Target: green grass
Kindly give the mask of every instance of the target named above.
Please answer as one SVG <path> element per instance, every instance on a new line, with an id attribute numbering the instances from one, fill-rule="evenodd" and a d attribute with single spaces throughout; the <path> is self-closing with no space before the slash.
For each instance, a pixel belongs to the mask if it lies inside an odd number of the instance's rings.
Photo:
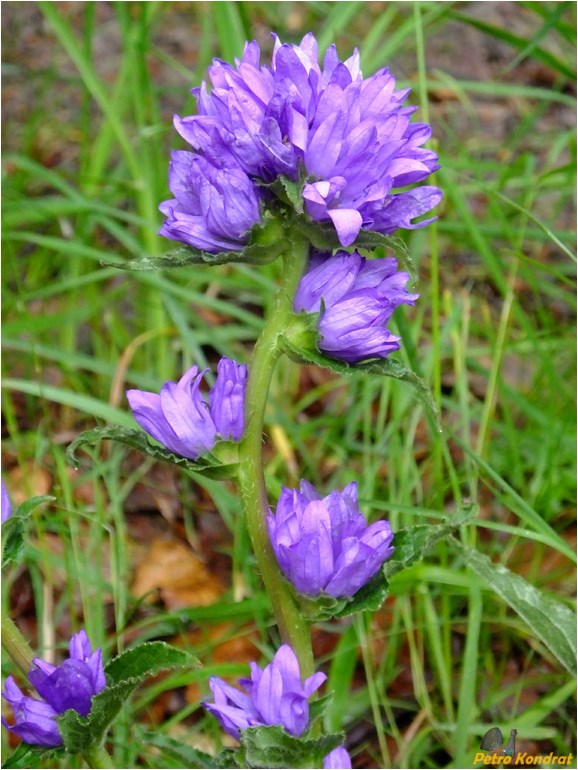
<path id="1" fill-rule="evenodd" d="M 8 85 L 25 104 L 5 119 L 3 239 L 5 479 L 14 495 L 54 494 L 57 502 L 35 511 L 23 569 L 7 572 L 2 601 L 41 653 L 62 648 L 71 631 L 83 626 L 107 655 L 145 638 L 176 638 L 207 664 L 199 671 L 176 674 L 139 693 L 112 733 L 117 766 L 155 767 L 155 754 L 140 754 L 138 724 L 195 745 L 201 739 L 218 749 L 222 736 L 214 721 L 184 698 L 159 722 L 158 695 L 194 684 L 206 695 L 209 674 L 244 675 L 245 665 L 211 661 L 209 645 L 190 633 L 229 622 L 229 638 L 241 638 L 252 628 L 264 656 L 273 653 L 277 640 L 232 486 L 196 477 L 155 479 L 149 460 L 138 463 L 121 449 L 94 450 L 78 474 L 66 466 L 64 448 L 80 430 L 106 423 L 133 425 L 123 394 L 126 387 L 156 388 L 194 363 L 213 366 L 221 354 L 247 361 L 275 288 L 279 266 L 202 268 L 153 274 L 123 272 L 110 265 L 169 249 L 156 232 L 162 220 L 156 205 L 167 196 L 168 150 L 181 146 L 170 117 L 194 110 L 189 88 L 200 83 L 212 58 L 239 56 L 245 40 L 258 36 L 266 48 L 268 28 L 294 42 L 311 29 L 324 47 L 335 40 L 342 58 L 359 46 L 365 75 L 388 64 L 432 124 L 442 167 L 436 178 L 445 195 L 437 224 L 403 235 L 419 272 L 420 301 L 391 322 L 405 342 L 397 357 L 427 379 L 442 411 L 443 434 L 432 430 L 411 388 L 389 379 L 343 379 L 304 372 L 286 358 L 277 367 L 267 412 L 269 435 L 266 473 L 271 499 L 302 475 L 325 491 L 358 479 L 363 510 L 372 518 L 388 517 L 395 529 L 441 520 L 469 497 L 480 503 L 480 517 L 460 535 L 463 544 L 520 574 L 547 595 L 569 605 L 574 591 L 575 425 L 575 263 L 572 229 L 575 154 L 573 49 L 576 11 L 572 3 L 517 3 L 525 25 L 511 29 L 479 14 L 480 7 L 503 4 L 319 2 L 314 3 L 140 3 L 5 5 L 23 29 L 29 6 L 34 10 L 42 55 L 36 64 L 7 41 Z M 517 727 L 519 744 L 540 752 L 571 753 L 575 745 L 574 681 L 530 627 L 465 564 L 462 547 L 449 541 L 393 580 L 391 597 L 377 614 L 323 626 L 320 662 L 336 695 L 326 717 L 327 729 L 343 728 L 353 739 L 354 767 L 469 767 L 483 733 L 491 726 Z M 135 536 L 126 503 L 142 483 L 155 511 L 157 487 L 176 503 L 179 536 L 198 550 L 205 524 L 218 508 L 230 533 L 231 588 L 210 607 L 174 609 L 143 605 L 130 591 Z M 461 37 L 503 57 L 477 77 L 459 77 L 442 61 L 444 34 Z M 170 30 L 187 29 L 186 44 Z"/>

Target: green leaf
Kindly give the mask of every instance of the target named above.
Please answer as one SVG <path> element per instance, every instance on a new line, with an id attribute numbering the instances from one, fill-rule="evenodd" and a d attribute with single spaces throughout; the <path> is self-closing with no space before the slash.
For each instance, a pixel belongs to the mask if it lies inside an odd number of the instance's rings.
<path id="1" fill-rule="evenodd" d="M 13 516 L 2 525 L 2 569 L 12 564 L 17 564 L 21 561 L 24 548 L 24 519 Z"/>
<path id="2" fill-rule="evenodd" d="M 87 718 L 83 717 L 77 712 L 71 709 L 57 720 L 65 748 L 72 753 L 83 753 L 93 747 L 101 745 L 110 726 L 135 689 L 146 679 L 163 671 L 178 668 L 195 668 L 200 665 L 197 659 L 188 653 L 161 642 L 148 642 L 133 648 L 116 657 L 106 665 L 107 688 L 92 698 L 92 708 Z"/>
<path id="3" fill-rule="evenodd" d="M 529 627 L 537 639 L 541 641 L 573 676 L 577 674 L 576 660 L 577 656 L 576 637 L 576 628 L 577 620 L 576 613 L 554 597 L 537 589 L 520 576 L 512 572 L 502 565 L 493 562 L 486 556 L 473 549 L 468 548 L 456 541 L 466 563 L 479 578 L 511 607 Z"/>
<path id="4" fill-rule="evenodd" d="M 282 253 L 286 246 L 286 238 L 283 221 L 269 214 L 265 214 L 262 222 L 251 229 L 248 243 L 243 249 L 225 252 L 211 253 L 183 244 L 179 245 L 176 249 L 162 256 L 144 257 L 122 263 L 104 261 L 100 264 L 130 271 L 156 271 L 174 268 L 186 267 L 195 264 L 218 265 L 228 263 L 245 263 L 261 265 L 271 263 Z"/>
<path id="5" fill-rule="evenodd" d="M 1 528 L 2 536 L 2 569 L 12 564 L 17 564 L 21 562 L 24 548 L 24 537 L 26 522 L 34 508 L 44 503 L 55 501 L 55 497 L 43 495 L 33 497 L 25 501 L 14 511 L 9 519 L 3 523 Z"/>
<path id="6" fill-rule="evenodd" d="M 8 759 L 2 765 L 3 768 L 17 768 L 25 770 L 39 768 L 48 760 L 55 766 L 61 766 L 61 763 L 56 761 L 58 758 L 64 759 L 64 750 L 59 748 L 57 749 L 35 746 L 22 742 Z"/>
<path id="7" fill-rule="evenodd" d="M 14 512 L 13 516 L 24 518 L 27 518 L 35 508 L 43 504 L 55 501 L 57 497 L 46 495 L 40 495 L 28 499 L 19 505 Z"/>
<path id="8" fill-rule="evenodd" d="M 316 739 L 298 738 L 290 735 L 281 727 L 277 725 L 248 728 L 241 733 L 241 748 L 239 752 L 240 766 L 248 768 L 309 768 L 322 767 L 324 757 L 334 749 L 342 744 L 344 740 L 344 734 L 328 734 Z"/>
<path id="9" fill-rule="evenodd" d="M 205 454 L 195 462 L 176 454 L 161 446 L 151 443 L 146 433 L 137 429 L 129 429 L 116 426 L 97 428 L 82 432 L 67 448 L 67 461 L 76 469 L 80 466 L 76 453 L 81 446 L 95 443 L 102 440 L 111 440 L 121 443 L 138 450 L 156 460 L 160 460 L 215 479 L 231 478 L 235 477 L 237 470 L 237 463 L 222 463 L 211 453 Z M 221 442 L 227 445 L 226 450 L 230 449 L 230 442 Z M 219 443 L 215 451 L 219 451 Z"/>
<path id="10" fill-rule="evenodd" d="M 145 642 L 122 653 L 107 663 L 105 670 L 106 675 L 114 684 L 135 679 L 143 680 L 165 670 L 180 668 L 199 668 L 201 665 L 198 659 L 186 651 L 178 649 L 161 641 Z"/>
<path id="11" fill-rule="evenodd" d="M 477 505 L 468 501 L 463 503 L 458 511 L 444 522 L 433 525 L 419 525 L 395 532 L 393 543 L 395 550 L 394 554 L 385 562 L 382 570 L 385 578 L 389 580 L 393 575 L 421 560 L 427 552 L 440 542 L 453 534 L 463 526 L 472 522 L 477 514 Z"/>
<path id="12" fill-rule="evenodd" d="M 230 749 L 225 749 L 213 758 L 214 767 L 219 769 L 238 768 L 242 767 L 240 766 L 237 761 L 239 753 L 238 751 Z"/>
<path id="13" fill-rule="evenodd" d="M 309 703 L 309 724 L 312 725 L 317 720 L 323 718 L 328 707 L 333 699 L 333 693 L 331 692 L 326 695 L 315 700 Z"/>
<path id="14" fill-rule="evenodd" d="M 173 760 L 177 760 L 183 766 L 191 769 L 196 768 L 205 768 L 210 769 L 220 767 L 214 756 L 198 750 L 192 747 L 182 743 L 167 735 L 160 732 L 146 731 L 139 731 L 138 739 L 140 743 L 156 747 L 161 753 L 161 759 L 163 754 Z M 156 766 L 162 766 L 160 763 Z"/>
<path id="15" fill-rule="evenodd" d="M 297 330 L 300 317 L 295 315 L 295 323 L 282 338 L 285 352 L 293 359 L 302 363 L 313 364 L 326 368 L 342 376 L 378 375 L 391 377 L 405 382 L 413 386 L 419 399 L 426 409 L 436 429 L 441 432 L 440 414 L 428 386 L 417 374 L 394 359 L 389 358 L 357 364 L 353 366 L 338 360 L 328 357 L 312 347 L 301 347 L 304 338 L 302 329 Z"/>

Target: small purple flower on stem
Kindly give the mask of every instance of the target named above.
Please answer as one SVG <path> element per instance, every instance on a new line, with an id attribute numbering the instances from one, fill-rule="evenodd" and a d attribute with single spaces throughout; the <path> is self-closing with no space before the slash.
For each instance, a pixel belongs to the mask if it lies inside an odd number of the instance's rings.
<path id="1" fill-rule="evenodd" d="M 323 594 L 338 598 L 351 597 L 372 578 L 376 575 L 384 561 L 393 553 L 393 536 L 389 522 L 382 520 L 368 526 L 364 516 L 359 512 L 357 500 L 357 485 L 354 481 L 341 492 L 335 490 L 323 499 L 311 484 L 302 480 L 299 490 L 283 488 L 276 510 L 276 515 L 269 514 L 267 520 L 272 547 L 282 571 L 300 593 L 314 597 Z"/>
<path id="2" fill-rule="evenodd" d="M 347 751 L 344 747 L 338 747 L 328 754 L 323 761 L 323 766 L 324 770 L 348 770 L 352 767 L 351 763 L 351 759 Z"/>
<path id="3" fill-rule="evenodd" d="M 229 685 L 220 678 L 210 677 L 209 684 L 214 696 L 214 703 L 203 702 L 204 707 L 218 719 L 226 732 L 235 738 L 240 740 L 240 731 L 250 727 L 269 725 L 279 725 L 292 735 L 298 737 L 306 730 L 309 720 L 308 698 L 322 685 L 326 678 L 325 674 L 318 672 L 302 682 L 299 666 L 295 653 L 287 644 L 279 648 L 270 664 L 263 669 L 255 662 L 250 663 L 251 678 L 238 680 L 245 692 Z"/>
<path id="4" fill-rule="evenodd" d="M 240 440 L 244 427 L 244 398 L 247 368 L 223 357 L 218 366 L 218 373 L 215 385 L 208 395 L 209 406 L 200 391 L 201 380 L 207 370 L 199 371 L 195 365 L 185 373 L 178 383 L 167 382 L 163 385 L 159 394 L 134 389 L 127 391 L 127 398 L 136 420 L 143 429 L 172 452 L 193 460 L 212 449 L 218 438 Z"/>
<path id="5" fill-rule="evenodd" d="M 421 185 L 405 192 L 401 188 L 422 182 L 438 168 L 436 153 L 421 146 L 430 138 L 431 128 L 425 123 L 409 123 L 415 108 L 402 106 L 410 89 L 395 90 L 395 79 L 386 67 L 365 79 L 360 68 L 360 57 L 357 49 L 347 61 L 340 61 L 334 45 L 327 48 L 321 68 L 318 62 L 318 46 L 315 37 L 309 32 L 298 45 L 283 44 L 276 36 L 271 66 L 260 65 L 260 49 L 256 42 L 247 43 L 241 60 L 236 60 L 235 67 L 216 59 L 208 70 L 213 87 L 210 93 L 205 83 L 193 92 L 197 100 L 198 115 L 175 119 L 175 128 L 197 151 L 208 156 L 230 157 L 252 179 L 270 182 L 279 176 L 306 180 L 301 192 L 306 211 L 313 220 L 332 223 L 342 246 L 352 245 L 362 228 L 388 234 L 399 228 L 411 229 L 427 225 L 433 218 L 415 224 L 415 218 L 429 211 L 440 202 L 442 195 L 437 187 Z"/>
<path id="6" fill-rule="evenodd" d="M 8 492 L 4 484 L 3 480 L 0 481 L 1 487 L 1 523 L 4 523 L 11 516 L 12 512 L 12 508 Z"/>
<path id="7" fill-rule="evenodd" d="M 247 376 L 247 367 L 223 356 L 219 362 L 217 378 L 214 386 L 210 393 L 210 411 L 217 431 L 223 439 L 230 439 L 238 442 L 242 437 L 244 429 L 244 401 Z"/>
<path id="8" fill-rule="evenodd" d="M 158 233 L 168 238 L 186 243 L 198 249 L 213 253 L 241 250 L 247 242 L 249 230 L 260 221 L 259 193 L 255 185 L 237 165 L 231 163 L 226 167 L 199 154 L 183 151 L 173 151 L 169 172 L 169 186 L 175 198 L 162 203 L 159 208 L 167 218 Z"/>
<path id="9" fill-rule="evenodd" d="M 311 258 L 308 271 L 301 280 L 294 301 L 294 310 L 320 314 L 318 329 L 320 335 L 319 348 L 330 356 L 352 364 L 371 358 L 384 358 L 400 347 L 399 338 L 389 332 L 386 325 L 399 304 L 413 304 L 419 295 L 408 293 L 405 287 L 410 277 L 408 273 L 397 271 L 397 261 L 393 258 L 367 260 L 356 251 L 350 253 L 339 251 L 334 255 L 315 253 Z"/>
<path id="10" fill-rule="evenodd" d="M 33 660 L 34 666 L 27 678 L 44 700 L 25 696 L 18 687 L 11 676 L 7 678 L 2 696 L 10 703 L 14 711 L 15 721 L 14 725 L 10 725 L 2 717 L 2 725 L 26 742 L 46 747 L 59 746 L 62 742 L 56 721 L 57 717 L 72 709 L 86 717 L 91 710 L 92 698 L 107 686 L 102 661 L 102 653 L 100 648 L 93 653 L 86 632 L 82 630 L 71 638 L 69 647 L 70 657 L 57 667 L 38 658 Z"/>

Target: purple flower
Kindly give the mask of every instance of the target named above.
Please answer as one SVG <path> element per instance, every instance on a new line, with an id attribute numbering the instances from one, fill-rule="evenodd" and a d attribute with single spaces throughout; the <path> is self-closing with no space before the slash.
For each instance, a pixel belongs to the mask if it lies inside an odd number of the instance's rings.
<path id="1" fill-rule="evenodd" d="M 240 740 L 240 731 L 250 727 L 266 725 L 280 725 L 292 735 L 298 737 L 306 730 L 309 720 L 308 698 L 319 688 L 326 678 L 325 674 L 318 672 L 302 682 L 298 662 L 294 652 L 287 644 L 279 648 L 270 664 L 263 669 L 255 662 L 250 663 L 251 678 L 238 680 L 245 692 L 229 685 L 218 677 L 210 677 L 209 684 L 214 696 L 214 703 L 203 702 L 204 707 L 218 719 L 226 732 L 235 738 Z"/>
<path id="2" fill-rule="evenodd" d="M 9 496 L 6 488 L 4 484 L 3 480 L 0 480 L 1 490 L 1 523 L 4 523 L 11 516 L 12 512 L 12 508 Z"/>
<path id="3" fill-rule="evenodd" d="M 393 553 L 391 528 L 388 521 L 379 521 L 368 526 L 364 517 L 359 511 L 357 501 L 357 485 L 354 481 L 341 492 L 335 490 L 323 499 L 311 484 L 302 480 L 299 490 L 283 488 L 277 507 L 275 516 L 269 514 L 267 520 L 271 543 L 281 570 L 300 593 L 311 596 L 324 594 L 337 598 L 351 597 L 376 574 L 383 563 Z"/>
<path id="4" fill-rule="evenodd" d="M 395 90 L 395 80 L 386 67 L 364 79 L 357 50 L 344 62 L 340 61 L 333 45 L 328 48 L 321 68 L 318 62 L 318 46 L 314 36 L 309 32 L 298 45 L 282 44 L 277 37 L 270 67 L 260 64 L 260 49 L 256 42 L 247 43 L 241 60 L 234 67 L 217 59 L 208 70 L 213 89 L 209 92 L 205 83 L 193 92 L 197 100 L 198 115 L 174 119 L 176 129 L 197 151 L 208 156 L 230 157 L 253 179 L 269 182 L 281 175 L 293 180 L 304 179 L 302 195 L 307 213 L 316 221 L 332 223 L 343 246 L 352 245 L 362 227 L 387 234 L 399 228 L 410 229 L 426 225 L 434 219 L 416 223 L 412 221 L 438 204 L 442 196 L 438 187 L 422 185 L 405 192 L 399 188 L 422 182 L 438 167 L 436 153 L 421 146 L 430 138 L 431 130 L 427 124 L 409 122 L 415 108 L 402 106 L 410 89 Z"/>
<path id="5" fill-rule="evenodd" d="M 71 638 L 69 647 L 70 657 L 57 667 L 36 657 L 33 661 L 34 666 L 27 678 L 44 700 L 25 696 L 18 687 L 11 676 L 7 678 L 2 696 L 12 705 L 16 722 L 11 727 L 3 717 L 2 724 L 10 731 L 14 733 L 27 743 L 48 747 L 59 746 L 62 742 L 56 721 L 57 717 L 71 708 L 86 717 L 91 709 L 92 697 L 104 689 L 106 684 L 100 648 L 93 653 L 86 632 L 82 630 Z"/>
<path id="6" fill-rule="evenodd" d="M 338 747 L 328 754 L 323 761 L 323 766 L 325 770 L 347 770 L 351 768 L 351 759 L 347 751 L 344 747 Z"/>
<path id="7" fill-rule="evenodd" d="M 172 452 L 193 460 L 212 449 L 218 438 L 240 440 L 244 427 L 244 395 L 247 372 L 246 366 L 222 357 L 218 367 L 218 373 L 215 385 L 208 395 L 209 405 L 204 399 L 200 391 L 200 385 L 206 370 L 199 371 L 195 365 L 185 373 L 178 383 L 167 382 L 163 385 L 159 394 L 134 389 L 127 391 L 127 397 L 136 420 L 143 429 Z"/>
<path id="8" fill-rule="evenodd" d="M 245 365 L 240 366 L 235 362 L 224 357 L 219 361 L 217 378 L 213 388 L 210 393 L 210 410 L 217 432 L 225 439 L 231 439 L 235 441 L 241 441 L 244 429 L 244 400 L 247 375 L 247 369 Z"/>
<path id="9" fill-rule="evenodd" d="M 308 271 L 301 280 L 294 301 L 294 310 L 320 314 L 318 329 L 320 335 L 319 348 L 330 356 L 354 364 L 369 358 L 386 357 L 393 351 L 400 348 L 399 338 L 391 334 L 386 326 L 395 308 L 401 304 L 413 304 L 419 295 L 408 293 L 405 288 L 410 276 L 407 272 L 397 272 L 397 261 L 393 258 L 367 260 L 356 251 L 350 254 L 339 250 L 334 256 L 319 253 L 312 255 Z"/>
<path id="10" fill-rule="evenodd" d="M 236 164 L 231 163 L 226 167 L 199 154 L 183 151 L 173 151 L 169 172 L 169 186 L 175 198 L 162 203 L 159 208 L 167 219 L 158 232 L 167 238 L 183 242 L 202 250 L 214 253 L 241 250 L 248 239 L 248 233 L 252 226 L 260 221 L 259 194 L 255 185 Z"/>

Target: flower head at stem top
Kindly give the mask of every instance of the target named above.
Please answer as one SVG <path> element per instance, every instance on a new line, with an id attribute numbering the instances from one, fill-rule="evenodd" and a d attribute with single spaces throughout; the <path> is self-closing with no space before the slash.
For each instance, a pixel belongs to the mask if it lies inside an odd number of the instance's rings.
<path id="1" fill-rule="evenodd" d="M 353 364 L 372 358 L 384 358 L 400 347 L 399 338 L 389 332 L 386 326 L 394 311 L 401 304 L 413 304 L 419 295 L 410 293 L 405 288 L 410 278 L 409 273 L 397 271 L 397 261 L 393 258 L 368 260 L 355 251 L 351 254 L 344 251 L 338 251 L 334 254 L 312 253 L 307 273 L 302 278 L 294 300 L 294 310 L 320 314 L 318 325 L 320 350 L 332 357 Z"/>
<path id="2" fill-rule="evenodd" d="M 57 667 L 39 658 L 33 660 L 34 666 L 28 674 L 29 681 L 35 688 L 43 700 L 25 696 L 18 687 L 11 676 L 7 678 L 2 696 L 9 702 L 14 711 L 15 723 L 11 725 L 2 717 L 2 725 L 28 743 L 48 747 L 55 747 L 61 745 L 62 739 L 55 719 L 71 708 L 83 716 L 87 716 L 91 710 L 92 698 L 106 687 L 106 683 L 102 661 L 102 653 L 100 648 L 93 653 L 85 631 L 80 631 L 71 638 L 69 646 L 70 657 Z"/>
<path id="3" fill-rule="evenodd" d="M 375 575 L 383 563 L 393 552 L 393 535 L 389 522 L 382 520 L 368 526 L 364 516 L 359 512 L 357 500 L 357 485 L 354 481 L 342 491 L 334 491 L 322 498 L 312 485 L 302 480 L 299 490 L 283 488 L 275 513 L 268 516 L 268 525 L 272 546 L 282 571 L 300 593 L 314 597 L 323 594 L 338 598 L 351 597 Z"/>
<path id="4" fill-rule="evenodd" d="M 416 108 L 402 106 L 410 89 L 396 90 L 394 77 L 386 67 L 364 79 L 358 51 L 342 63 L 333 45 L 328 48 L 320 68 L 317 42 L 313 34 L 307 34 L 299 45 L 284 44 L 276 37 L 270 66 L 260 64 L 260 49 L 256 42 L 247 43 L 242 58 L 233 66 L 217 59 L 208 70 L 213 89 L 209 91 L 205 83 L 195 90 L 199 114 L 175 119 L 175 127 L 196 152 L 212 162 L 216 157 L 246 174 L 247 178 L 263 185 L 284 177 L 300 183 L 301 202 L 311 220 L 332 224 L 343 247 L 353 243 L 362 228 L 388 234 L 400 228 L 410 229 L 428 224 L 432 219 L 416 223 L 415 218 L 431 210 L 442 200 L 439 188 L 419 184 L 438 168 L 436 153 L 422 146 L 432 134 L 429 125 L 409 121 Z"/>
<path id="5" fill-rule="evenodd" d="M 250 663 L 251 678 L 238 680 L 245 693 L 216 677 L 209 678 L 209 684 L 214 696 L 214 702 L 203 702 L 204 707 L 218 719 L 226 732 L 235 738 L 240 739 L 240 732 L 246 728 L 265 725 L 280 725 L 290 734 L 297 737 L 303 734 L 309 724 L 309 712 L 308 699 L 326 680 L 325 674 L 319 672 L 302 681 L 297 657 L 289 645 L 282 645 L 275 655 L 271 663 L 263 669 L 255 662 Z"/>
<path id="6" fill-rule="evenodd" d="M 195 365 L 185 373 L 177 383 L 167 382 L 162 386 L 160 394 L 134 389 L 127 391 L 127 397 L 135 418 L 143 429 L 172 452 L 193 460 L 212 449 L 218 439 L 240 441 L 244 428 L 244 404 L 247 369 L 245 365 L 240 365 L 224 356 L 219 363 L 216 382 L 208 396 L 209 404 L 201 395 L 200 386 L 206 370 L 199 371 Z"/>

